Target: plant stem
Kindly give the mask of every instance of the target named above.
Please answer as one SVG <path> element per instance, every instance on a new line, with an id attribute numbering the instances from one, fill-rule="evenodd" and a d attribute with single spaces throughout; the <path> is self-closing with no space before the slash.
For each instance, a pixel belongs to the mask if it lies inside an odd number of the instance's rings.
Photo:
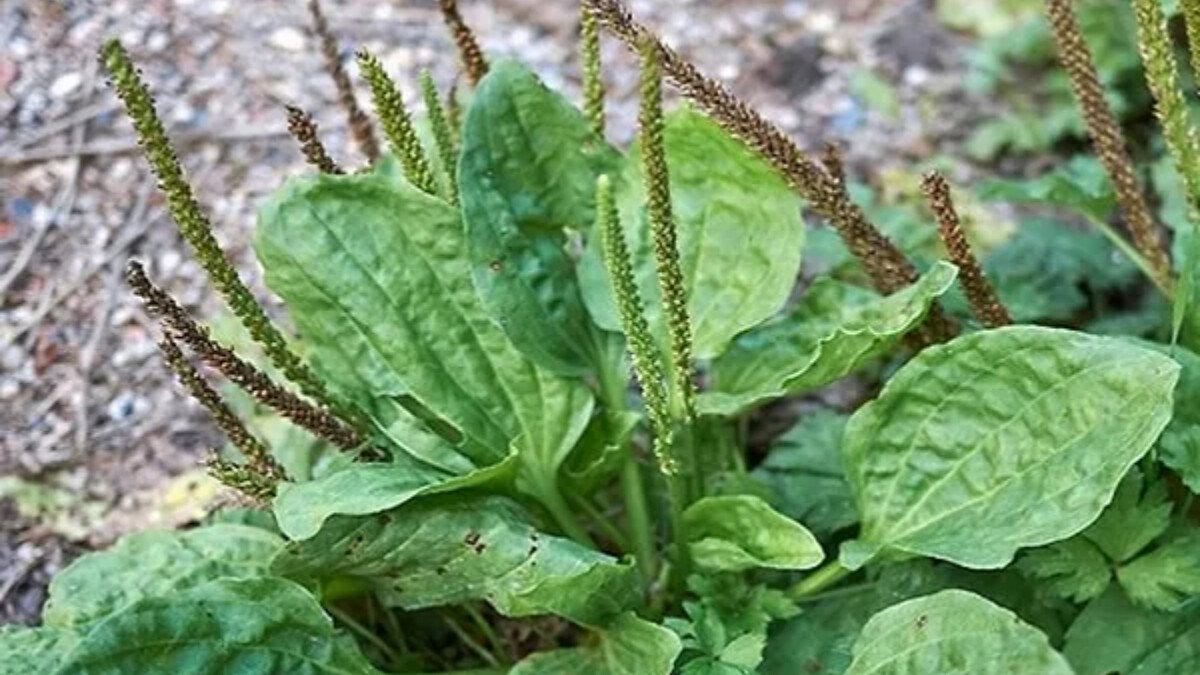
<path id="1" fill-rule="evenodd" d="M 654 580 L 656 561 L 653 532 L 643 478 L 635 455 L 633 441 L 626 441 L 624 449 L 626 454 L 620 479 L 626 518 L 626 525 L 629 531 L 627 551 L 632 552 L 642 576 L 644 585 Z M 605 408 L 615 413 L 628 411 L 628 382 L 625 369 L 623 341 L 598 336 L 596 340 L 597 370 L 601 401 Z"/>
<path id="2" fill-rule="evenodd" d="M 565 501 L 557 485 L 553 483 L 543 486 L 537 491 L 541 504 L 545 507 L 560 529 L 570 538 L 581 545 L 592 549 L 596 548 L 595 544 L 588 533 L 578 522 Z"/>
<path id="3" fill-rule="evenodd" d="M 403 663 L 401 656 L 389 645 L 375 633 L 355 620 L 347 613 L 334 605 L 330 604 L 325 606 L 326 611 L 349 629 L 381 650 L 392 664 L 399 664 Z"/>
<path id="4" fill-rule="evenodd" d="M 656 562 L 653 531 L 649 514 L 649 510 L 641 471 L 633 452 L 633 447 L 631 443 L 626 445 L 628 450 L 621 476 L 621 485 L 625 504 L 627 525 L 630 531 L 630 539 L 634 556 L 641 572 L 644 584 L 648 584 L 654 579 Z"/>
<path id="5" fill-rule="evenodd" d="M 601 531 L 604 535 L 624 551 L 630 548 L 628 539 L 623 532 L 611 523 L 609 519 L 593 504 L 589 498 L 581 495 L 573 495 L 567 499 L 586 514 L 589 518 Z"/>
<path id="6" fill-rule="evenodd" d="M 502 655 L 506 653 L 505 646 L 491 625 L 487 622 L 476 608 L 470 605 L 465 605 L 464 608 L 478 628 L 489 642 L 494 653 L 498 653 Z M 502 656 L 501 658 L 506 664 L 509 660 Z"/>
<path id="7" fill-rule="evenodd" d="M 1126 240 L 1107 223 L 1101 219 L 1088 216 L 1087 220 L 1099 229 L 1106 238 L 1134 263 L 1140 270 L 1144 274 L 1149 278 L 1168 301 L 1173 300 L 1173 292 L 1171 288 L 1165 285 L 1161 277 L 1156 274 L 1149 261 L 1143 256 Z"/>
<path id="8" fill-rule="evenodd" d="M 681 594 L 685 588 L 690 566 L 690 552 L 688 548 L 687 530 L 684 515 L 684 511 L 688 496 L 688 475 L 677 473 L 667 477 L 669 487 L 670 515 L 673 544 L 672 566 L 668 584 L 670 590 Z"/>
<path id="9" fill-rule="evenodd" d="M 452 617 L 447 613 L 442 613 L 442 619 L 454 634 L 470 649 L 484 660 L 489 666 L 498 667 L 500 664 L 499 660 L 476 640 Z"/>
<path id="10" fill-rule="evenodd" d="M 818 594 L 836 583 L 852 572 L 835 560 L 823 566 L 789 589 L 788 596 L 794 600 L 798 600 Z"/>

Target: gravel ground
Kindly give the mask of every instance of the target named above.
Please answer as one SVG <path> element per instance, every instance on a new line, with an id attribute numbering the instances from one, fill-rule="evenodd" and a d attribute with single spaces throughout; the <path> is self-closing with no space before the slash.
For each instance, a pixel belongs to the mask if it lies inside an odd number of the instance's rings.
<path id="1" fill-rule="evenodd" d="M 219 238 L 254 288 L 262 288 L 250 245 L 255 209 L 284 176 L 302 170 L 300 154 L 284 130 L 283 104 L 292 102 L 312 111 L 334 156 L 351 165 L 362 161 L 346 139 L 344 120 L 308 29 L 302 0 L 125 0 L 121 1 L 15 0 L 0 7 L 0 186 L 0 623 L 35 619 L 48 577 L 76 553 L 138 528 L 179 524 L 197 517 L 217 492 L 196 467 L 206 449 L 220 442 L 202 413 L 174 388 L 155 355 L 155 330 L 121 282 L 120 271 L 131 256 L 144 260 L 153 276 L 202 317 L 220 313 L 199 270 L 173 228 L 94 56 L 102 39 L 119 36 L 141 66 Z M 721 79 L 810 147 L 832 139 L 847 144 L 849 170 L 857 174 L 924 159 L 954 143 L 980 107 L 957 90 L 964 40 L 939 26 L 927 2 L 876 0 L 639 0 L 631 3 L 636 14 L 708 73 Z M 348 57 L 357 45 L 372 48 L 414 99 L 417 69 L 428 66 L 444 87 L 454 78 L 454 53 L 432 1 L 326 2 L 325 12 Z M 574 0 L 463 1 L 463 12 L 491 56 L 518 55 L 555 87 L 578 92 Z M 623 141 L 632 135 L 636 68 L 621 46 L 608 41 L 611 129 Z M 881 114 L 850 93 L 850 81 L 867 68 L 902 91 L 894 110 Z"/>

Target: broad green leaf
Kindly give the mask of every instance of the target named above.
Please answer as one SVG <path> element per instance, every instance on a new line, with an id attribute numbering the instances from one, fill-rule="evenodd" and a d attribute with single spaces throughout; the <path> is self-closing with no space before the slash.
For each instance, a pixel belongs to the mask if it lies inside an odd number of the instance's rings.
<path id="1" fill-rule="evenodd" d="M 699 395 L 698 407 L 704 414 L 733 415 L 764 401 L 819 388 L 850 373 L 895 345 L 904 334 L 918 326 L 933 302 L 950 288 L 956 275 L 956 267 L 940 261 L 915 284 L 885 298 L 880 298 L 869 291 L 828 279 L 815 282 L 798 305 L 784 316 L 740 335 L 727 352 L 712 363 L 712 389 Z"/>
<path id="2" fill-rule="evenodd" d="M 458 174 L 472 273 L 484 308 L 522 352 L 540 365 L 564 374 L 581 374 L 596 366 L 593 346 L 595 330 L 584 305 L 567 243 L 567 231 L 586 232 L 594 220 L 595 179 L 601 174 L 618 175 L 624 162 L 619 152 L 592 131 L 585 116 L 561 95 L 546 87 L 534 74 L 514 61 L 496 62 L 476 89 L 463 129 L 463 149 Z"/>
<path id="3" fill-rule="evenodd" d="M 1184 602 L 1200 594 L 1200 534 L 1193 531 L 1179 537 L 1119 568 L 1117 572 L 1117 577 L 1122 587 L 1133 602 L 1151 609 L 1166 611 L 1174 611 L 1180 608 Z"/>
<path id="4" fill-rule="evenodd" d="M 574 543 L 536 531 L 516 504 L 500 497 L 446 497 L 422 499 L 386 512 L 364 517 L 336 516 L 327 520 L 316 537 L 289 544 L 272 563 L 272 572 L 295 579 L 327 579 L 342 576 L 360 577 L 372 585 L 387 604 L 409 610 L 485 599 L 505 615 L 519 617 L 552 612 L 585 625 L 596 625 L 630 607 L 638 595 L 635 567 Z"/>
<path id="5" fill-rule="evenodd" d="M 28 675 L 41 672 L 53 672 L 62 655 L 69 649 L 75 639 L 73 635 L 46 626 L 36 627 L 29 627 L 18 625 L 0 626 L 0 675 Z"/>
<path id="6" fill-rule="evenodd" d="M 355 401 L 385 431 L 400 422 L 411 432 L 415 417 L 455 447 L 477 469 L 501 462 L 515 447 L 520 485 L 543 500 L 556 483 L 558 470 L 590 419 L 593 403 L 591 392 L 580 382 L 564 380 L 525 359 L 483 309 L 472 283 L 464 229 L 454 208 L 407 185 L 395 185 L 376 175 L 347 176 L 326 176 L 289 182 L 261 213 L 257 247 L 268 285 L 283 298 L 300 333 L 305 337 L 315 370 L 335 389 Z M 423 433 L 414 444 L 429 445 L 431 434 Z"/>
<path id="7" fill-rule="evenodd" d="M 845 478 L 841 448 L 847 416 L 828 410 L 821 410 L 803 418 L 773 443 L 766 458 L 751 474 L 771 487 L 771 504 L 782 513 L 802 523 L 820 538 L 858 522 L 852 492 Z"/>
<path id="8" fill-rule="evenodd" d="M 1018 567 L 1028 576 L 1038 579 L 1041 585 L 1047 592 L 1059 597 L 1082 603 L 1100 596 L 1108 588 L 1112 575 L 1108 560 L 1096 546 L 1084 537 L 1077 536 L 1060 542 L 1056 542 L 1046 547 L 1031 550 L 1018 561 Z"/>
<path id="9" fill-rule="evenodd" d="M 1110 500 L 1123 474 L 1146 453 L 1169 420 L 1179 366 L 1168 357 L 1121 340 L 1047 328 L 1016 326 L 966 335 L 924 351 L 898 371 L 875 400 L 856 411 L 846 428 L 844 444 L 847 473 L 863 523 L 858 540 L 842 545 L 841 561 L 854 570 L 880 554 L 896 557 L 922 554 L 980 570 L 1008 565 L 1019 548 L 1047 544 L 1074 535 L 1093 521 Z"/>
<path id="10" fill-rule="evenodd" d="M 1135 467 L 1122 479 L 1112 500 L 1095 522 L 1080 535 L 1096 544 L 1108 558 L 1117 563 L 1125 562 L 1142 550 L 1168 529 L 1172 507 L 1165 485 L 1161 480 L 1146 481 L 1141 470 Z"/>
<path id="11" fill-rule="evenodd" d="M 144 598 L 171 596 L 178 592 L 220 577 L 256 577 L 264 575 L 271 560 L 284 543 L 280 537 L 260 528 L 233 524 L 218 524 L 179 532 L 155 531 L 133 534 L 122 539 L 110 549 L 85 555 L 56 575 L 49 586 L 49 597 L 43 616 L 45 625 L 61 629 L 77 629 L 94 624 Z"/>
<path id="12" fill-rule="evenodd" d="M 627 613 L 622 615 L 596 634 L 596 641 L 586 646 L 534 654 L 524 659 L 510 671 L 508 675 L 574 675 L 581 672 L 590 675 L 669 675 L 681 648 L 679 640 L 671 631 Z"/>
<path id="13" fill-rule="evenodd" d="M 804 238 L 799 199 L 772 167 L 702 114 L 685 108 L 667 115 L 664 140 L 681 261 L 685 282 L 696 358 L 711 358 L 722 352 L 733 337 L 774 315 L 787 301 L 799 269 Z M 635 274 L 653 326 L 663 335 L 660 297 L 645 207 L 638 147 L 633 148 L 617 190 L 620 215 L 633 258 Z M 610 285 L 599 254 L 597 237 L 593 237 L 580 270 L 585 300 L 597 324 L 609 330 L 621 330 Z"/>
<path id="14" fill-rule="evenodd" d="M 279 528 L 291 540 L 302 540 L 314 536 L 326 520 L 335 515 L 367 515 L 391 509 L 419 496 L 451 491 L 493 482 L 512 467 L 510 462 L 502 462 L 460 477 L 455 477 L 410 460 L 397 463 L 354 463 L 344 469 L 328 473 L 312 481 L 301 483 L 281 482 L 273 507 Z"/>
<path id="15" fill-rule="evenodd" d="M 699 568 L 720 571 L 740 571 L 758 568 L 801 570 L 815 567 L 823 560 L 824 555 L 818 542 L 804 526 L 774 510 L 762 499 L 749 495 L 726 495 L 702 498 L 688 507 L 684 514 L 692 560 Z"/>
<path id="16" fill-rule="evenodd" d="M 121 675 L 131 673 L 277 675 L 296 673 L 351 675 L 376 675 L 381 673 L 370 665 L 350 637 L 338 633 L 315 599 L 301 587 L 282 578 L 222 579 L 186 589 L 170 596 L 143 599 L 91 629 L 65 657 L 57 673 L 64 675 Z"/>
<path id="17" fill-rule="evenodd" d="M 1193 601 L 1175 613 L 1160 612 L 1135 606 L 1114 586 L 1104 595 L 1090 603 L 1073 623 L 1067 635 L 1063 651 L 1078 675 L 1177 675 L 1200 672 L 1200 602 Z"/>
<path id="18" fill-rule="evenodd" d="M 854 658 L 845 675 L 928 675 L 933 673 L 983 675 L 1073 675 L 1067 661 L 1051 648 L 1045 635 L 1022 621 L 1011 612 L 973 593 L 959 590 L 948 590 L 895 605 L 877 614 L 868 621 L 853 648 Z"/>

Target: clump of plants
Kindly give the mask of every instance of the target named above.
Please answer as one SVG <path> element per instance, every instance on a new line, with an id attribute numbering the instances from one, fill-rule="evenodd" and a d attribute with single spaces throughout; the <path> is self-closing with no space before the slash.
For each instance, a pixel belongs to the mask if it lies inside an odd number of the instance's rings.
<path id="1" fill-rule="evenodd" d="M 42 626 L 0 631 L 0 671 L 68 673 L 560 673 L 663 674 L 1187 673 L 1200 663 L 1200 537 L 1192 505 L 1200 483 L 1200 356 L 1193 354 L 1194 219 L 1175 230 L 1174 261 L 1147 202 L 1067 0 L 1045 1 L 1058 49 L 1128 234 L 1093 212 L 1125 264 L 1174 310 L 1167 343 L 1086 332 L 1069 320 L 1023 326 L 972 250 L 947 179 L 931 172 L 921 184 L 946 260 L 918 263 L 880 231 L 851 195 L 836 147 L 815 157 L 673 51 L 614 0 L 585 0 L 581 13 L 584 99 L 578 107 L 516 61 L 488 62 L 450 0 L 440 0 L 470 89 L 445 95 L 423 73 L 421 119 L 374 55 L 358 52 L 358 70 L 370 87 L 375 124 L 361 111 L 317 3 L 309 7 L 366 167 L 354 168 L 325 149 L 310 115 L 291 107 L 287 122 L 315 173 L 290 179 L 261 210 L 255 246 L 269 288 L 283 300 L 291 329 L 280 328 L 260 306 L 218 246 L 133 64 L 115 41 L 101 54 L 184 238 L 256 346 L 239 352 L 198 323 L 134 261 L 127 281 L 161 325 L 163 359 L 231 441 L 208 461 L 213 475 L 245 496 L 246 504 L 191 530 L 141 533 L 77 561 L 53 580 Z M 1135 0 L 1139 41 L 1169 149 L 1189 196 L 1200 195 L 1200 161 L 1159 0 Z M 640 56 L 640 114 L 637 141 L 624 151 L 606 141 L 600 40 L 606 31 Z M 763 453 L 749 441 L 763 409 L 855 374 L 883 384 L 853 410 L 807 411 Z M 834 229 L 869 285 L 821 276 L 790 302 L 806 239 L 802 207 Z M 209 382 L 218 373 L 272 414 L 251 413 Z M 1200 38 L 1200 2 L 1183 2 L 1189 37 Z M 663 83 L 675 85 L 690 103 L 664 112 Z"/>

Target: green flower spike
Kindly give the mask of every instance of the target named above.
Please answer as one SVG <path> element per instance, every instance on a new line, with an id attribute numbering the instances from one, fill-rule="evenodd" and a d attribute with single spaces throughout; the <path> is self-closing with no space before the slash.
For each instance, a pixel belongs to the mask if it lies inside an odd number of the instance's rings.
<path id="1" fill-rule="evenodd" d="M 423 69 L 420 74 L 420 84 L 424 103 L 442 167 L 447 199 L 452 204 L 458 204 L 458 190 L 456 173 L 458 150 L 435 84 L 428 69 Z"/>
<path id="2" fill-rule="evenodd" d="M 583 80 L 584 112 L 597 136 L 603 138 L 605 134 L 605 116 L 604 101 L 605 91 L 601 68 L 600 37 L 599 24 L 595 16 L 585 5 L 581 5 L 581 54 L 583 66 Z"/>
<path id="3" fill-rule="evenodd" d="M 377 116 L 379 117 L 392 150 L 401 164 L 405 177 L 417 188 L 431 195 L 437 194 L 436 181 L 402 96 L 392 79 L 375 56 L 364 49 L 356 54 L 362 76 L 369 83 Z"/>
<path id="4" fill-rule="evenodd" d="M 329 398 L 322 383 L 289 347 L 283 335 L 270 321 L 223 252 L 212 233 L 211 225 L 195 198 L 174 150 L 156 113 L 153 100 L 139 73 L 119 42 L 114 40 L 107 43 L 102 50 L 102 60 L 111 76 L 114 88 L 124 104 L 135 129 L 143 153 L 159 182 L 159 188 L 166 195 L 169 211 L 183 237 L 190 245 L 210 280 L 255 341 L 261 346 L 271 362 L 291 381 L 299 385 L 304 394 L 321 403 L 329 405 Z"/>
<path id="5" fill-rule="evenodd" d="M 654 436 L 654 452 L 663 474 L 672 475 L 676 470 L 676 463 L 671 451 L 672 429 L 665 375 L 658 347 L 651 333 L 642 300 L 635 281 L 631 257 L 620 222 L 608 176 L 600 175 L 596 185 L 596 227 L 602 238 L 604 260 L 611 282 L 622 326 L 626 335 L 634 371 L 641 388 Z"/>
<path id="6" fill-rule="evenodd" d="M 683 421 L 691 422 L 695 417 L 695 388 L 692 378 L 691 353 L 692 349 L 691 328 L 687 305 L 687 294 L 680 264 L 676 228 L 671 205 L 668 167 L 665 159 L 661 80 L 658 51 L 651 45 L 642 50 L 641 101 L 639 116 L 641 155 L 648 214 L 659 285 L 661 290 L 671 355 L 669 367 L 673 393 L 677 399 Z"/>

